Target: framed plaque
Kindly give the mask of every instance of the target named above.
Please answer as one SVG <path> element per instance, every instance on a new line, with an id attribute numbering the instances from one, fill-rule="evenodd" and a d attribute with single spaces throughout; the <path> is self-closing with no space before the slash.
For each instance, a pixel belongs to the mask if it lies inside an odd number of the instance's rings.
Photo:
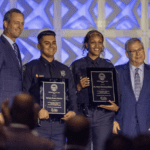
<path id="1" fill-rule="evenodd" d="M 99 105 L 103 104 L 108 105 L 110 105 L 109 100 L 110 100 L 118 104 L 117 84 L 116 79 L 116 75 L 115 68 L 87 68 L 87 75 L 90 79 L 89 95 L 90 99 L 90 103 L 92 104 Z"/>
<path id="2" fill-rule="evenodd" d="M 66 114 L 66 83 L 67 83 L 66 79 L 49 79 L 49 81 L 41 81 L 40 91 L 41 101 L 42 105 L 41 103 L 40 105 L 49 112 L 49 114 Z"/>

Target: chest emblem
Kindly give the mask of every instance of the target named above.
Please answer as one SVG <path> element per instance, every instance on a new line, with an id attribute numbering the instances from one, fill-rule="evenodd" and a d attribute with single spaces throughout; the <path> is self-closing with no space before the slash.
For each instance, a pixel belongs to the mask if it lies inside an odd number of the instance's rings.
<path id="1" fill-rule="evenodd" d="M 66 76 L 66 72 L 63 70 L 61 71 L 60 72 L 62 77 Z"/>

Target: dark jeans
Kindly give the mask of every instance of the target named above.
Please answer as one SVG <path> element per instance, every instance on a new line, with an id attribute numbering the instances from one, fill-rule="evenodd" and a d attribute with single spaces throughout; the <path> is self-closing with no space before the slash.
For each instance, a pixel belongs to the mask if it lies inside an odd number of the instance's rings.
<path id="1" fill-rule="evenodd" d="M 55 146 L 54 150 L 62 150 L 64 148 L 65 142 L 64 133 L 63 135 L 65 123 L 63 122 L 58 121 L 42 120 L 41 123 L 41 127 L 37 127 L 36 130 L 39 134 L 39 136 L 43 138 L 47 138 L 53 141 L 55 145 Z"/>
<path id="2" fill-rule="evenodd" d="M 108 111 L 104 109 L 98 108 L 99 109 L 95 108 L 97 109 L 88 109 L 88 118 L 90 122 L 90 137 L 89 142 L 87 146 L 86 150 L 91 150 L 91 145 L 93 142 L 93 150 L 103 150 L 104 148 L 105 141 L 108 140 L 106 139 L 112 135 L 113 120 L 114 118 L 114 112 Z"/>

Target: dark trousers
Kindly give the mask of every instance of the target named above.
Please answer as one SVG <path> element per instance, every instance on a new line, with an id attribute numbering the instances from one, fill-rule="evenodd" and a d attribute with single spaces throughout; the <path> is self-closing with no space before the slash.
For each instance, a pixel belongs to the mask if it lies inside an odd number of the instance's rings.
<path id="1" fill-rule="evenodd" d="M 41 124 L 41 126 L 36 128 L 36 130 L 39 134 L 39 136 L 43 138 L 47 138 L 53 141 L 55 145 L 55 146 L 54 150 L 60 150 L 64 149 L 65 142 L 64 133 L 63 135 L 65 123 L 59 121 L 43 120 L 42 120 L 40 124 Z"/>
<path id="2" fill-rule="evenodd" d="M 88 109 L 88 118 L 90 122 L 90 137 L 89 142 L 86 148 L 86 150 L 91 150 L 91 145 L 93 142 L 93 150 L 104 150 L 104 145 L 108 137 L 110 137 L 112 134 L 113 121 L 114 117 L 114 112 L 107 111 L 103 109 L 98 108 L 100 109 Z"/>

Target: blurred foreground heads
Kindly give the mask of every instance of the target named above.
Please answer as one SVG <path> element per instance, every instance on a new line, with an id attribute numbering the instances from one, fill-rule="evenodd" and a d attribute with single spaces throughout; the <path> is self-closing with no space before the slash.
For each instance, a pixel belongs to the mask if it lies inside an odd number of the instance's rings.
<path id="1" fill-rule="evenodd" d="M 69 119 L 66 123 L 65 132 L 64 131 L 65 136 L 67 139 L 66 149 L 69 150 L 84 150 L 89 140 L 90 125 L 88 120 L 84 117 L 80 115 L 76 115 L 75 117 Z"/>
<path id="2" fill-rule="evenodd" d="M 117 135 L 113 136 L 107 139 L 106 143 L 105 144 L 105 150 L 133 150 L 133 145 L 132 140 L 131 140 L 128 138 L 122 135 Z"/>
<path id="3" fill-rule="evenodd" d="M 23 94 L 16 95 L 13 100 L 11 107 L 9 107 L 8 102 L 9 101 L 5 101 L 3 104 L 3 114 L 5 119 L 5 123 L 8 123 L 9 126 L 4 130 L 7 140 L 6 141 L 6 148 L 16 150 L 31 150 L 29 149 L 35 150 L 33 149 L 40 150 L 46 150 L 53 149 L 54 145 L 53 142 L 49 141 L 50 140 L 40 138 L 36 132 L 34 131 L 33 130 L 35 126 L 37 123 L 38 118 L 39 106 L 38 104 L 34 103 L 34 100 L 32 96 L 26 93 L 21 93 Z M 11 124 L 10 122 L 11 119 Z"/>
<path id="4" fill-rule="evenodd" d="M 150 148 L 150 135 L 145 135 L 144 134 L 137 136 L 133 141 L 134 146 L 134 150 L 149 150 Z"/>

